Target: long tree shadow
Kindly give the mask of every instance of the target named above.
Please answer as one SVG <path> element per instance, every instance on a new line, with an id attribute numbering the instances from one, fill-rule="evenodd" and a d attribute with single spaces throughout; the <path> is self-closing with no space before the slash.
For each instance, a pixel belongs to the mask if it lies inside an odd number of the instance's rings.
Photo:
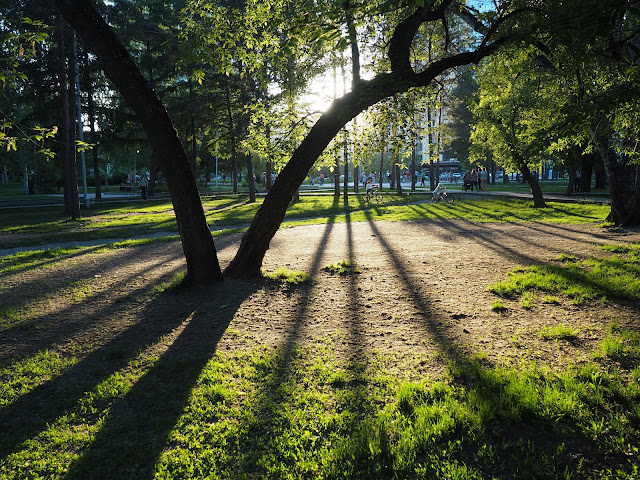
<path id="1" fill-rule="evenodd" d="M 236 471 L 237 475 L 260 478 L 269 475 L 265 470 L 264 457 L 272 458 L 286 466 L 287 462 L 295 461 L 296 455 L 288 455 L 286 460 L 279 456 L 279 443 L 291 433 L 282 427 L 289 424 L 289 420 L 282 419 L 280 412 L 293 402 L 296 409 L 296 399 L 291 397 L 291 388 L 286 386 L 296 379 L 296 363 L 305 359 L 300 358 L 301 352 L 299 348 L 301 339 L 309 340 L 303 329 L 308 326 L 313 289 L 318 287 L 311 285 L 297 297 L 297 308 L 290 322 L 291 326 L 286 337 L 278 347 L 275 363 L 260 376 L 267 380 L 258 385 L 258 394 L 254 399 L 255 414 L 253 418 L 258 419 L 257 424 L 253 424 L 238 441 L 244 452 Z M 368 361 L 367 347 L 362 330 L 362 316 L 358 299 L 358 274 L 352 273 L 334 280 L 347 284 L 345 313 L 347 330 L 346 339 L 341 333 L 336 342 L 345 345 L 346 363 L 346 375 L 338 381 L 326 379 L 330 384 L 338 403 L 334 408 L 351 412 L 347 415 L 349 424 L 345 427 L 347 431 L 354 431 L 360 423 L 361 416 L 373 408 L 367 400 L 367 389 L 363 379 Z M 322 253 L 334 230 L 334 225 L 331 220 L 326 226 L 315 252 L 311 255 L 312 261 L 308 271 L 313 277 L 330 274 L 321 272 Z M 346 237 L 347 261 L 353 264 L 355 260 L 353 235 L 349 219 L 347 219 L 347 233 Z M 294 471 L 298 470 L 298 465 L 291 464 L 288 468 Z M 262 433 L 259 439 L 251 435 L 257 431 Z M 314 419 L 307 419 L 312 425 Z"/>
<path id="2" fill-rule="evenodd" d="M 47 315 L 48 320 L 35 320 L 36 316 L 29 316 L 26 320 L 28 326 L 35 322 L 35 329 L 30 329 L 19 323 L 4 330 L 0 342 L 0 351 L 5 352 L 12 351 L 15 345 L 19 345 L 20 356 L 24 357 L 69 341 L 73 341 L 74 337 L 81 335 L 90 330 L 95 330 L 102 325 L 106 326 L 122 312 L 125 313 L 129 307 L 128 301 L 121 302 L 122 298 L 113 294 L 118 288 L 125 285 L 135 277 L 145 278 L 149 277 L 153 278 L 153 269 L 166 262 L 176 260 L 176 257 L 161 257 L 150 262 L 146 262 L 135 271 L 120 275 L 118 280 L 109 284 L 109 288 L 94 295 L 90 295 L 78 302 L 73 302 L 65 307 Z M 113 265 L 116 270 L 120 269 L 124 270 L 127 265 L 136 258 L 137 248 L 118 258 L 118 263 Z M 149 294 L 151 282 L 144 282 L 141 286 L 127 293 L 130 298 L 138 298 Z M 78 267 L 78 278 L 92 279 L 95 272 L 103 272 L 101 267 L 97 266 L 92 269 Z M 82 310 L 91 305 L 93 321 L 88 322 Z M 177 267 L 156 280 L 158 281 L 167 280 L 181 267 Z M 0 360 L 4 361 L 5 355 L 0 353 Z M 54 284 L 56 290 L 62 287 L 58 284 Z M 12 356 L 12 361 L 18 357 Z M 30 303 L 35 304 L 33 298 Z"/>
<path id="3" fill-rule="evenodd" d="M 159 457 L 166 445 L 168 434 L 175 425 L 187 404 L 192 390 L 204 368 L 216 351 L 218 343 L 243 301 L 255 291 L 258 283 L 250 280 L 235 280 L 201 289 L 193 289 L 180 295 L 180 314 L 173 315 L 166 322 L 167 327 L 184 327 L 160 358 L 135 384 L 124 397 L 116 401 L 104 423 L 89 446 L 82 453 L 81 458 L 70 468 L 67 478 L 151 478 Z M 142 320 L 146 327 L 154 329 L 158 311 Z M 96 465 L 101 465 L 100 472 L 93 471 Z M 224 309 L 219 302 L 221 298 L 225 299 Z M 152 339 L 158 337 L 155 331 Z"/>
<path id="4" fill-rule="evenodd" d="M 149 435 L 146 442 L 137 437 L 145 453 L 137 467 L 146 472 L 153 466 L 144 463 L 159 452 L 154 450 L 158 434 L 163 439 L 169 426 L 159 419 L 175 417 L 178 413 L 179 403 L 183 405 L 197 370 L 211 353 L 237 308 L 248 294 L 238 294 L 232 285 L 224 284 L 205 291 L 188 291 L 175 295 L 164 294 L 156 297 L 145 308 L 136 323 L 84 357 L 63 373 L 36 387 L 0 410 L 0 459 L 24 448 L 24 443 L 38 435 L 59 419 L 73 414 L 81 399 L 112 375 L 127 368 L 140 352 L 151 347 L 179 328 L 189 319 L 184 329 L 185 336 L 180 335 L 161 359 L 158 367 L 154 366 L 141 378 L 143 383 L 132 388 L 131 406 L 144 397 L 144 392 L 154 391 L 156 405 L 145 405 L 146 411 L 153 412 L 156 418 L 148 426 L 150 430 L 145 433 L 145 428 L 136 432 L 143 436 Z M 112 452 L 109 457 L 121 459 L 130 454 L 134 444 L 123 438 L 123 442 L 117 442 L 120 453 Z M 116 430 L 124 419 L 113 411 L 105 425 Z M 221 312 L 216 303 L 216 295 L 224 295 L 229 307 Z M 101 438 L 115 438 L 99 433 L 91 447 L 101 448 Z M 177 370 L 166 366 L 179 363 L 181 358 L 185 360 Z M 113 472 L 120 470 L 124 464 L 112 463 Z M 254 286 L 236 290 L 250 293 Z M 165 371 L 173 373 L 171 378 L 166 377 Z M 111 476 L 105 472 L 96 476 Z M 165 393 L 171 393 L 170 399 Z"/>
<path id="5" fill-rule="evenodd" d="M 568 434 L 565 427 L 557 426 L 547 420 L 537 418 L 537 414 L 525 400 L 511 395 L 507 390 L 507 385 L 494 381 L 490 372 L 491 368 L 488 364 L 482 365 L 453 340 L 446 326 L 439 319 L 437 315 L 423 315 L 417 325 L 421 332 L 435 341 L 438 349 L 450 365 L 454 382 L 480 398 L 487 405 L 494 405 L 498 399 L 508 397 L 517 410 L 524 412 L 520 421 L 508 420 L 498 429 L 480 438 L 480 443 L 467 442 L 466 447 L 456 453 L 455 449 L 448 453 L 451 457 L 478 470 L 488 477 L 503 476 L 510 478 L 540 478 L 538 473 L 513 471 L 511 465 L 506 461 L 497 464 L 485 463 L 477 454 L 479 447 L 488 448 L 499 456 L 518 455 L 527 455 L 525 459 L 520 458 L 514 463 L 518 465 L 527 464 L 534 465 L 539 456 L 556 455 L 567 466 L 573 469 L 578 468 L 581 463 L 580 456 L 572 449 L 576 449 L 586 456 L 597 456 L 601 450 L 599 444 L 578 431 L 574 424 Z M 417 278 L 413 278 L 406 267 L 410 263 L 401 256 L 385 238 L 374 222 L 370 220 L 369 225 L 384 252 L 391 262 L 419 310 L 425 312 L 434 311 L 421 291 L 421 284 Z M 607 459 L 622 465 L 627 461 L 622 454 L 606 454 Z M 491 425 L 483 425 L 483 428 L 496 428 Z M 549 471 L 549 478 L 555 475 Z"/>
<path id="6" fill-rule="evenodd" d="M 128 298 L 137 298 L 149 294 L 148 290 L 152 287 L 151 282 L 169 281 L 181 266 L 167 272 L 161 277 L 156 278 L 154 270 L 163 264 L 183 259 L 182 254 L 176 247 L 174 254 L 165 242 L 138 248 L 117 249 L 117 258 L 112 259 L 110 275 L 114 277 L 106 289 L 54 312 L 44 324 L 39 320 L 35 323 L 38 313 L 26 316 L 25 320 L 3 330 L 0 339 L 0 364 L 8 358 L 16 359 L 7 353 L 14 350 L 16 345 L 20 345 L 20 355 L 24 357 L 54 346 L 86 331 L 109 323 L 111 317 L 119 315 L 120 311 L 126 312 L 129 303 L 113 293 L 135 278 L 147 278 L 152 279 L 132 291 L 128 292 Z M 26 297 L 23 292 L 32 292 L 42 284 L 49 285 L 41 295 L 41 299 L 45 300 L 65 287 L 56 277 L 56 272 L 52 269 L 43 276 L 39 276 L 28 282 L 23 282 L 5 297 L 4 308 L 11 307 L 17 310 L 37 304 L 39 298 L 32 295 Z M 68 277 L 78 281 L 86 281 L 89 286 L 96 275 L 106 277 L 104 262 L 92 262 L 89 256 L 81 255 L 72 259 L 81 261 L 70 270 Z M 238 236 L 230 235 L 216 238 L 216 246 L 219 251 L 237 244 Z M 94 322 L 87 322 L 83 314 L 72 315 L 85 305 L 90 306 L 96 305 L 93 311 Z M 145 259 L 142 263 L 141 256 Z"/>
<path id="7" fill-rule="evenodd" d="M 3 270 L 8 269 L 4 272 L 0 272 L 0 278 L 9 274 L 14 275 L 19 273 L 44 267 L 48 267 L 63 261 L 81 257 L 85 255 L 90 254 L 102 248 L 100 245 L 91 247 L 72 247 L 68 253 L 56 252 L 56 249 L 52 249 L 36 250 L 25 252 L 19 255 L 5 255 L 12 258 L 0 258 Z"/>
<path id="8" fill-rule="evenodd" d="M 36 278 L 28 282 L 22 283 L 15 289 L 19 290 L 17 296 L 18 302 L 13 301 L 9 304 L 17 310 L 29 309 L 33 306 L 56 297 L 72 293 L 74 286 L 91 285 L 95 276 L 104 274 L 102 269 L 98 266 L 90 267 L 84 263 L 69 271 L 65 276 L 56 278 L 55 274 Z M 178 259 L 178 255 L 171 258 L 163 257 L 145 261 L 143 269 L 135 269 L 128 268 L 131 262 L 136 262 L 135 253 L 131 252 L 127 255 L 120 257 L 115 266 L 119 271 L 117 279 L 105 287 L 104 291 L 85 295 L 84 300 L 75 303 L 66 308 L 77 308 L 80 304 L 90 302 L 96 297 L 108 297 L 115 289 L 128 283 L 135 277 L 145 278 L 157 268 L 167 262 Z M 25 320 L 30 321 L 38 317 L 40 312 L 36 310 L 33 314 L 29 313 L 25 314 Z M 57 315 L 64 313 L 65 309 L 56 310 Z M 33 293 L 43 284 L 47 287 L 40 287 L 38 294 Z M 23 292 L 32 292 L 29 296 L 25 296 Z M 67 282 L 62 282 L 61 277 L 67 279 Z"/>
<path id="9" fill-rule="evenodd" d="M 301 337 L 302 330 L 310 304 L 309 297 L 314 285 L 307 285 L 297 292 L 297 309 L 290 323 L 286 337 L 278 347 L 277 357 L 273 365 L 264 375 L 268 380 L 257 387 L 258 395 L 254 400 L 256 413 L 255 417 L 261 420 L 258 425 L 245 434 L 250 435 L 257 429 L 262 432 L 269 432 L 266 439 L 262 438 L 260 442 L 256 442 L 256 438 L 248 436 L 238 440 L 239 444 L 244 446 L 248 451 L 239 460 L 238 475 L 255 476 L 259 477 L 264 474 L 261 463 L 261 458 L 265 451 L 271 453 L 276 451 L 275 442 L 275 435 L 278 430 L 278 419 L 271 413 L 277 405 L 284 405 L 288 400 L 286 390 L 283 386 L 292 374 L 292 366 L 297 354 L 296 347 Z M 312 256 L 313 260 L 308 273 L 312 276 L 319 274 L 322 251 L 329 239 L 334 226 L 333 218 L 330 218 L 320 239 L 317 249 Z M 335 198 L 334 203 L 339 200 Z"/>

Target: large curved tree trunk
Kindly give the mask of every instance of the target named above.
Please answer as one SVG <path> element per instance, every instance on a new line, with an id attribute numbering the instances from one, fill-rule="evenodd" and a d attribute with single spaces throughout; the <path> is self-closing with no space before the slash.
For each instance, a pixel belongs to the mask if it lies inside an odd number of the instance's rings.
<path id="1" fill-rule="evenodd" d="M 222 276 L 212 236 L 207 225 L 195 180 L 191 170 L 188 157 L 165 108 L 129 54 L 110 28 L 95 9 L 89 0 L 55 0 L 56 5 L 67 20 L 80 34 L 88 48 L 96 55 L 104 71 L 134 111 L 144 127 L 152 146 L 157 153 L 160 166 L 165 175 L 171 196 L 185 256 L 189 276 L 198 282 L 220 280 Z"/>
<path id="2" fill-rule="evenodd" d="M 443 1 L 433 12 L 425 8 L 420 8 L 397 26 L 389 46 L 389 56 L 392 72 L 378 74 L 373 80 L 357 82 L 357 88 L 334 101 L 329 110 L 322 115 L 296 150 L 288 163 L 279 175 L 242 239 L 238 252 L 223 274 L 229 276 L 252 275 L 259 274 L 264 256 L 271 240 L 280 226 L 292 197 L 319 156 L 347 122 L 366 109 L 385 98 L 406 91 L 412 87 L 428 85 L 441 74 L 453 67 L 477 62 L 493 52 L 509 39 L 503 38 L 492 43 L 486 42 L 477 51 L 454 54 L 433 62 L 418 74 L 412 68 L 409 55 L 414 36 L 421 24 L 427 21 L 437 21 L 443 18 L 451 1 Z"/>
<path id="3" fill-rule="evenodd" d="M 293 154 L 291 159 L 279 174 L 261 206 L 256 214 L 248 231 L 242 238 L 239 249 L 234 259 L 225 270 L 225 275 L 232 276 L 259 274 L 263 259 L 270 242 L 278 229 L 283 219 L 287 208 L 294 194 L 305 178 L 318 157 L 347 121 L 337 115 L 335 101 L 333 107 L 321 117 L 300 145 Z"/>

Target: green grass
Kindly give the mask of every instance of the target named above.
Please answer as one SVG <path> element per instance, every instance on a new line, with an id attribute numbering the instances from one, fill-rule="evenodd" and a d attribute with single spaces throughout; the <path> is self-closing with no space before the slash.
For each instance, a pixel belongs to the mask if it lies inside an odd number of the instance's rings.
<path id="1" fill-rule="evenodd" d="M 537 294 L 535 292 L 531 291 L 526 291 L 522 294 L 521 299 L 521 306 L 525 309 L 529 310 L 533 308 L 534 307 L 534 303 L 537 298 Z"/>
<path id="2" fill-rule="evenodd" d="M 640 300 L 640 256 L 637 244 L 628 246 L 605 246 L 602 250 L 623 252 L 606 258 L 590 258 L 580 261 L 572 256 L 561 256 L 559 264 L 549 264 L 515 269 L 509 273 L 509 279 L 490 286 L 490 291 L 504 298 L 523 296 L 523 302 L 527 303 L 532 292 L 544 292 L 550 294 L 562 294 L 575 304 L 581 304 L 588 300 L 599 298 L 605 303 L 611 296 L 633 300 Z"/>
<path id="3" fill-rule="evenodd" d="M 501 301 L 497 300 L 493 302 L 490 309 L 497 313 L 505 313 L 509 310 L 508 309 Z"/>
<path id="4" fill-rule="evenodd" d="M 350 274 L 357 273 L 361 273 L 361 270 L 354 265 L 350 262 L 346 260 L 342 260 L 337 263 L 332 263 L 324 267 L 323 266 L 323 270 L 333 274 L 345 275 Z"/>
<path id="5" fill-rule="evenodd" d="M 620 360 L 624 358 L 640 360 L 640 335 L 636 332 L 621 328 L 615 320 L 609 325 L 607 334 L 603 340 L 599 343 L 598 347 L 594 353 L 594 357 L 599 359 L 607 357 L 616 360 Z"/>
<path id="6" fill-rule="evenodd" d="M 415 203 L 427 199 L 427 195 L 399 195 L 385 194 L 385 206 L 367 205 L 359 195 L 350 195 L 347 202 L 328 195 L 302 196 L 300 202 L 294 202 L 289 206 L 283 223 L 283 227 L 308 224 L 332 222 L 386 220 L 397 221 L 432 219 L 463 219 L 481 222 L 535 222 L 540 221 L 562 223 L 602 222 L 610 211 L 608 206 L 592 204 L 561 204 L 550 202 L 547 209 L 534 209 L 531 202 L 512 199 L 491 199 L 456 202 L 445 211 L 427 203 Z M 80 221 L 70 221 L 63 214 L 60 208 L 20 209 L 4 212 L 0 220 L 0 234 L 20 234 L 23 238 L 18 242 L 14 240 L 0 241 L 0 248 L 19 245 L 35 245 L 45 243 L 118 238 L 124 239 L 163 233 L 176 234 L 177 226 L 170 202 L 135 202 L 134 204 L 115 207 L 102 204 L 84 212 Z M 249 225 L 262 202 L 262 198 L 250 205 L 244 196 L 226 197 L 203 198 L 203 205 L 208 223 L 213 229 L 230 229 L 240 231 Z"/>
<path id="7" fill-rule="evenodd" d="M 555 340 L 559 339 L 572 340 L 578 337 L 578 331 L 572 327 L 561 324 L 554 326 L 546 326 L 541 329 L 538 333 L 539 337 L 545 340 Z"/>
<path id="8" fill-rule="evenodd" d="M 436 379 L 407 381 L 394 374 L 397 358 L 372 353 L 367 360 L 352 363 L 337 355 L 339 338 L 331 336 L 304 346 L 265 347 L 242 339 L 236 349 L 216 352 L 208 360 L 163 359 L 153 344 L 124 363 L 115 355 L 111 361 L 121 364 L 84 392 L 78 391 L 71 407 L 23 444 L 14 444 L 13 431 L 5 432 L 0 446 L 11 444 L 16 448 L 0 463 L 1 478 L 62 478 L 70 467 L 70 478 L 111 475 L 115 478 L 138 476 L 161 478 L 425 478 L 479 479 L 488 478 L 538 479 L 543 478 L 633 478 L 638 447 L 640 386 L 616 367 L 603 367 L 597 362 L 569 366 L 560 373 L 538 364 L 523 362 L 486 367 L 481 361 L 452 361 L 447 373 Z M 0 406 L 16 405 L 25 395 L 77 365 L 86 353 L 65 359 L 46 351 L 1 369 Z M 185 377 L 196 379 L 166 437 L 150 439 L 145 436 L 165 421 L 160 413 L 175 409 L 173 394 L 183 387 Z M 161 368 L 169 377 L 181 372 L 173 381 L 146 392 L 136 386 Z M 617 454 L 616 476 L 608 474 L 598 462 Z M 158 442 L 158 456 L 144 457 L 148 442 Z M 579 459 L 582 454 L 597 462 L 586 467 Z M 174 340 L 163 336 L 155 345 L 169 344 Z M 132 417 L 118 405 L 141 412 Z"/>
<path id="9" fill-rule="evenodd" d="M 162 283 L 153 287 L 152 292 L 153 295 L 159 295 L 165 293 L 177 293 L 182 289 L 188 287 L 191 283 L 190 279 L 187 273 L 186 269 L 181 269 L 172 276 L 171 280 Z"/>
<path id="10" fill-rule="evenodd" d="M 283 267 L 279 267 L 276 271 L 270 273 L 266 272 L 263 268 L 262 274 L 264 278 L 274 281 L 279 281 L 284 283 L 297 285 L 302 283 L 306 283 L 311 280 L 311 276 L 304 272 L 295 270 L 291 270 Z"/>

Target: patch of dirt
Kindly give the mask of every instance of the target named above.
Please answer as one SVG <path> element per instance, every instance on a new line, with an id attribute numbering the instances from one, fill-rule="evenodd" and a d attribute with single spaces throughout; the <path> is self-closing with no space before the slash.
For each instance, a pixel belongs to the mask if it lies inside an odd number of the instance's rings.
<path id="1" fill-rule="evenodd" d="M 329 336 L 340 346 L 340 354 L 350 361 L 369 362 L 374 354 L 397 358 L 398 372 L 408 378 L 441 375 L 448 359 L 467 359 L 479 354 L 491 364 L 523 357 L 547 362 L 558 367 L 587 358 L 613 319 L 626 326 L 639 315 L 638 307 L 620 302 L 576 306 L 563 299 L 558 305 L 537 303 L 528 311 L 516 301 L 504 301 L 508 313 L 498 315 L 489 309 L 496 298 L 486 287 L 507 277 L 507 272 L 519 265 L 557 263 L 560 253 L 575 255 L 579 258 L 609 255 L 598 248 L 600 244 L 640 242 L 640 231 L 608 231 L 593 225 L 517 224 L 486 224 L 449 220 L 409 222 L 339 223 L 281 229 L 272 241 L 263 266 L 269 272 L 281 266 L 310 273 L 313 279 L 308 285 L 287 287 L 257 279 L 233 280 L 206 287 L 196 287 L 173 294 L 154 295 L 154 288 L 169 280 L 185 265 L 179 241 L 114 250 L 101 254 L 84 253 L 34 269 L 1 275 L 2 309 L 13 308 L 29 320 L 3 327 L 0 339 L 0 364 L 46 349 L 63 350 L 104 346 L 104 355 L 129 355 L 190 324 L 193 348 L 235 350 L 257 343 L 272 346 L 287 346 Z M 543 327 L 563 323 L 580 331 L 574 341 L 543 341 L 536 334 Z M 221 265 L 226 265 L 234 255 L 240 236 L 235 235 L 216 238 Z M 351 261 L 361 272 L 345 275 L 331 274 L 322 268 L 342 260 Z M 413 365 L 406 372 L 402 365 Z"/>

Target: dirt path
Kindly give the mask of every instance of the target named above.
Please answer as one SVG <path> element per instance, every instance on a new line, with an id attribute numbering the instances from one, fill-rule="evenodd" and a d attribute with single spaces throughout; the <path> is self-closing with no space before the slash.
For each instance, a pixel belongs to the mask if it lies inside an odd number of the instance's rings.
<path id="1" fill-rule="evenodd" d="M 434 360 L 404 373 L 414 377 L 440 374 L 451 356 L 468 357 L 479 353 L 492 363 L 523 355 L 522 343 L 526 339 L 528 355 L 562 366 L 568 357 L 578 360 L 587 356 L 613 317 L 625 324 L 638 314 L 638 308 L 613 302 L 598 308 L 577 307 L 565 301 L 558 305 L 538 304 L 526 311 L 515 302 L 508 302 L 509 314 L 498 315 L 489 310 L 494 297 L 487 290 L 488 285 L 501 280 L 517 265 L 555 263 L 560 253 L 584 257 L 606 255 L 597 246 L 607 243 L 640 242 L 640 233 L 608 231 L 593 225 L 514 224 L 480 224 L 463 221 L 440 220 L 411 222 L 339 223 L 282 229 L 275 235 L 263 264 L 268 272 L 283 266 L 312 274 L 312 283 L 294 288 L 276 286 L 259 280 L 236 280 L 209 287 L 193 288 L 176 295 L 154 295 L 153 289 L 185 267 L 179 242 L 157 244 L 114 250 L 98 254 L 84 253 L 39 268 L 1 274 L 0 286 L 4 306 L 23 313 L 30 320 L 6 329 L 0 337 L 0 363 L 42 350 L 94 349 L 102 344 L 108 346 L 105 355 L 116 347 L 125 355 L 172 333 L 196 314 L 204 333 L 216 332 L 217 349 L 245 348 L 241 336 L 265 345 L 287 345 L 325 336 L 337 338 L 343 355 L 351 359 L 370 359 L 375 353 L 397 357 L 399 372 L 403 364 L 425 355 Z M 569 324 L 581 332 L 579 340 L 572 343 L 544 342 L 535 335 L 542 325 Z M 239 235 L 216 238 L 221 264 L 226 266 L 236 251 Z M 360 273 L 341 276 L 324 271 L 323 266 L 347 259 L 360 269 Z"/>

